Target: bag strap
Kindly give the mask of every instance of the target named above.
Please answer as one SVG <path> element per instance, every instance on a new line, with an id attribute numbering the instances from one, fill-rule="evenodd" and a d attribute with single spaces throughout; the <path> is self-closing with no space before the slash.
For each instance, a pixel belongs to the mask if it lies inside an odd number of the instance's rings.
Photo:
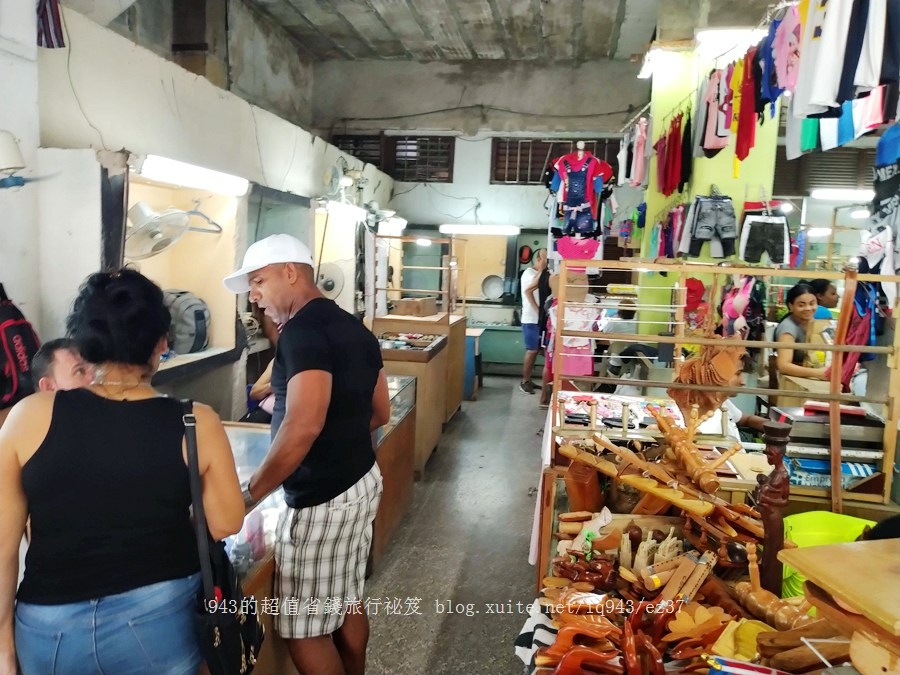
<path id="1" fill-rule="evenodd" d="M 196 418 L 193 412 L 193 401 L 189 399 L 182 399 L 183 420 L 185 428 L 185 439 L 187 450 L 190 485 L 194 519 L 194 526 L 200 562 L 203 589 L 205 598 L 209 601 L 218 601 L 215 595 L 212 569 L 210 560 L 209 543 L 210 538 L 202 498 L 202 486 L 199 468 L 199 464 L 196 429 Z"/>

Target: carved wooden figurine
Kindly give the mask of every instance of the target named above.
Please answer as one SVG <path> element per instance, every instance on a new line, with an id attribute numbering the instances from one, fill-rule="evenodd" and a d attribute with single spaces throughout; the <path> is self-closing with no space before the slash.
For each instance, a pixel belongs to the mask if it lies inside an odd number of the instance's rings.
<path id="1" fill-rule="evenodd" d="M 763 550 L 761 564 L 761 587 L 780 597 L 781 593 L 783 574 L 783 566 L 776 556 L 783 546 L 784 538 L 784 529 L 782 511 L 788 504 L 790 484 L 788 471 L 784 465 L 785 451 L 791 429 L 790 424 L 768 421 L 764 424 L 765 442 L 766 440 L 765 454 L 769 464 L 774 467 L 770 475 L 757 477 L 759 484 L 754 493 L 764 526 Z"/>
<path id="2" fill-rule="evenodd" d="M 750 582 L 740 582 L 734 586 L 734 592 L 740 602 L 752 615 L 781 630 L 787 630 L 799 627 L 814 620 L 804 612 L 808 611 L 809 605 L 805 603 L 798 606 L 787 600 L 782 600 L 779 596 L 761 588 L 755 543 L 751 543 L 747 546 L 749 566 Z"/>

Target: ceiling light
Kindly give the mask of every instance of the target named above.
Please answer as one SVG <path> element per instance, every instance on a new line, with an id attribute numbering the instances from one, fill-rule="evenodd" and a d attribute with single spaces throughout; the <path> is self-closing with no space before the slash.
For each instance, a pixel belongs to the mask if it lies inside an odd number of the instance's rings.
<path id="1" fill-rule="evenodd" d="M 638 79 L 648 79 L 652 77 L 654 68 L 654 64 L 662 53 L 662 50 L 655 48 L 651 48 L 644 56 L 641 69 L 637 76 Z"/>
<path id="2" fill-rule="evenodd" d="M 870 190 L 846 189 L 824 188 L 826 189 L 816 189 L 811 191 L 810 196 L 812 199 L 832 201 L 857 201 L 862 202 L 871 201 L 874 197 L 874 191 Z"/>
<path id="3" fill-rule="evenodd" d="M 512 225 L 461 224 L 443 224 L 439 226 L 440 233 L 445 234 L 491 235 L 498 235 L 515 236 L 520 234 L 520 227 Z"/>
<path id="4" fill-rule="evenodd" d="M 817 238 L 829 236 L 832 232 L 832 229 L 829 227 L 814 227 L 807 230 L 807 236 L 810 238 Z"/>
<path id="5" fill-rule="evenodd" d="M 869 210 L 865 209 L 860 209 L 850 212 L 850 218 L 860 220 L 869 218 L 871 214 Z"/>
<path id="6" fill-rule="evenodd" d="M 25 168 L 25 163 L 16 139 L 11 132 L 4 130 L 0 130 L 0 172 L 10 173 L 10 174 Z"/>
<path id="7" fill-rule="evenodd" d="M 794 211 L 794 205 L 790 203 L 783 203 L 778 207 L 783 214 L 788 214 Z"/>
<path id="8" fill-rule="evenodd" d="M 431 246 L 433 242 L 432 241 L 431 239 L 425 238 L 418 238 L 415 242 L 418 246 L 422 246 L 424 247 Z"/>
<path id="9" fill-rule="evenodd" d="M 235 196 L 242 196 L 246 194 L 249 187 L 249 181 L 244 178 L 155 155 L 147 155 L 140 165 L 139 174 L 148 180 L 183 187 L 210 191 L 219 194 Z"/>
<path id="10" fill-rule="evenodd" d="M 694 35 L 697 43 L 696 52 L 703 61 L 714 59 L 716 63 L 726 63 L 738 57 L 742 57 L 748 48 L 757 43 L 766 36 L 767 30 L 744 28 L 705 29 L 699 31 Z"/>

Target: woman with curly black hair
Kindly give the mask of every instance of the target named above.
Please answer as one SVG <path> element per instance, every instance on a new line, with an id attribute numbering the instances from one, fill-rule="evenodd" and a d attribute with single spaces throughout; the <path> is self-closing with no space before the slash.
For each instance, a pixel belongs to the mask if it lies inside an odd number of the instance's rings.
<path id="1" fill-rule="evenodd" d="M 202 660 L 193 625 L 199 581 L 199 559 L 189 513 L 191 503 L 181 402 L 161 396 L 150 384 L 166 346 L 170 317 L 159 286 L 132 269 L 117 272 L 93 274 L 83 283 L 67 321 L 67 334 L 82 356 L 97 367 L 94 382 L 84 389 L 37 393 L 16 404 L 0 432 L 0 674 L 15 673 L 17 665 L 25 675 L 53 673 L 194 674 Z M 211 534 L 220 539 L 239 531 L 245 511 L 230 446 L 218 415 L 206 405 L 195 404 L 203 500 Z M 23 580 L 16 594 L 19 540 L 30 517 L 31 535 Z"/>

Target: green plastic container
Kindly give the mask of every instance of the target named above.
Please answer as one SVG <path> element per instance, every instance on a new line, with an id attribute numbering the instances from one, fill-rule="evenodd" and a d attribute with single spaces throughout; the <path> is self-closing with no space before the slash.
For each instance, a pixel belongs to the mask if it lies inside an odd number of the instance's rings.
<path id="1" fill-rule="evenodd" d="M 876 522 L 826 511 L 812 511 L 784 517 L 785 539 L 793 542 L 801 548 L 851 542 L 857 539 L 866 526 L 874 526 Z M 787 565 L 783 565 L 782 598 L 804 596 L 803 583 L 807 579 L 796 570 Z"/>

